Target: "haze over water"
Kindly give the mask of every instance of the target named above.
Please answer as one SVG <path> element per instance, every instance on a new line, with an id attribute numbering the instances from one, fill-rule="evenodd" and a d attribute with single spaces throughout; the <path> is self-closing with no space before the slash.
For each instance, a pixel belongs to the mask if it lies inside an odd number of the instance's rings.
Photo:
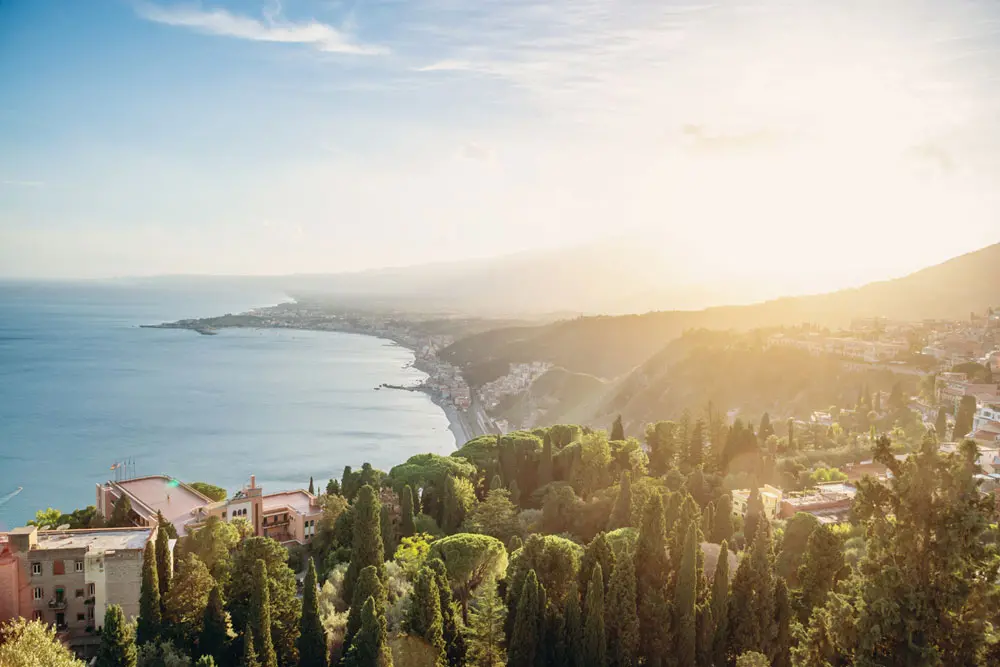
<path id="1" fill-rule="evenodd" d="M 118 286 L 3 283 L 0 292 L 0 530 L 22 524 L 48 505 L 65 512 L 94 503 L 94 485 L 111 477 L 110 466 L 125 456 L 135 458 L 137 475 L 167 473 L 185 481 L 207 481 L 235 491 L 254 473 L 267 492 L 307 486 L 310 474 L 321 488 L 330 476 L 340 477 L 344 465 L 359 467 L 364 460 L 384 469 L 420 452 L 450 453 L 456 444 L 443 412 L 423 393 L 372 389 L 382 383 L 413 384 L 427 376 L 408 365 L 413 354 L 382 339 L 350 334 L 280 330 L 226 330 L 215 336 L 202 336 L 190 331 L 141 329 L 137 325 L 240 311 L 288 299 L 281 294 L 141 288 Z M 18 486 L 24 490 L 4 503 L 3 498 Z"/>

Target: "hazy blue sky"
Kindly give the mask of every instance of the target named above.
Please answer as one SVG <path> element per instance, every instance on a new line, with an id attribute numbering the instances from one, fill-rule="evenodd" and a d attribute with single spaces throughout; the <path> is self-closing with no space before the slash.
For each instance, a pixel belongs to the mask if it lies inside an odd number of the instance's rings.
<path id="1" fill-rule="evenodd" d="M 258 1 L 0 0 L 0 276 L 100 276 L 169 273 L 271 273 L 332 271 L 496 254 L 631 232 L 664 246 L 664 263 L 684 263 L 694 276 L 785 276 L 794 289 L 820 288 L 898 273 L 1000 240 L 1000 2 L 944 0 L 740 0 L 484 0 Z"/>

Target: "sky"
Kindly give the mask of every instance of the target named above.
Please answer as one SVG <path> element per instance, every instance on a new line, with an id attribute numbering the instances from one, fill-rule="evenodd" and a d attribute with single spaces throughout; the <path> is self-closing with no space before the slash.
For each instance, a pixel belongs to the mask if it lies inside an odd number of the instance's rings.
<path id="1" fill-rule="evenodd" d="M 661 251 L 665 275 L 711 280 L 770 280 L 792 292 L 828 289 L 897 275 L 1000 241 L 1000 3 L 990 0 L 715 0 L 366 0 L 348 1 L 0 0 L 0 276 L 74 278 L 170 274 L 273 274 L 344 271 L 489 256 L 618 238 Z"/>

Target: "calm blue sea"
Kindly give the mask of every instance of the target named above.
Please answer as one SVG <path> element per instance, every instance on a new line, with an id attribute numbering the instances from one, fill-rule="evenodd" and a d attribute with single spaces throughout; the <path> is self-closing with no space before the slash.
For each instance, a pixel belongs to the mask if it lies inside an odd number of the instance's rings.
<path id="1" fill-rule="evenodd" d="M 357 468 L 365 460 L 384 470 L 418 452 L 452 452 L 455 444 L 444 414 L 424 393 L 373 389 L 382 383 L 409 384 L 425 378 L 423 373 L 406 365 L 414 359 L 410 352 L 382 339 L 348 334 L 278 330 L 226 330 L 213 337 L 186 331 L 137 328 L 141 324 L 234 312 L 287 300 L 283 293 L 247 293 L 234 289 L 185 290 L 102 284 L 46 284 L 0 283 L 0 530 L 25 523 L 37 509 L 52 506 L 65 512 L 94 503 L 95 485 L 109 478 L 111 464 L 127 456 L 135 459 L 138 475 L 165 473 L 186 481 L 208 481 L 235 491 L 254 473 L 266 491 L 305 487 L 311 474 L 320 486 L 349 464 Z M 24 487 L 18 495 L 7 497 L 16 487 Z"/>

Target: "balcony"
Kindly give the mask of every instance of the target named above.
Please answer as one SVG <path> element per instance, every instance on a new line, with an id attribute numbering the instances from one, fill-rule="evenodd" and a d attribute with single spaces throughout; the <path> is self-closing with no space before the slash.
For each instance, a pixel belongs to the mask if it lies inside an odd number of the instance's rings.
<path id="1" fill-rule="evenodd" d="M 67 600 L 64 596 L 63 598 L 56 598 L 48 600 L 48 608 L 55 610 L 65 610 L 67 606 Z"/>
<path id="2" fill-rule="evenodd" d="M 89 596 L 91 597 L 87 597 L 84 601 L 84 604 L 89 606 L 95 604 L 95 597 L 93 596 Z"/>

